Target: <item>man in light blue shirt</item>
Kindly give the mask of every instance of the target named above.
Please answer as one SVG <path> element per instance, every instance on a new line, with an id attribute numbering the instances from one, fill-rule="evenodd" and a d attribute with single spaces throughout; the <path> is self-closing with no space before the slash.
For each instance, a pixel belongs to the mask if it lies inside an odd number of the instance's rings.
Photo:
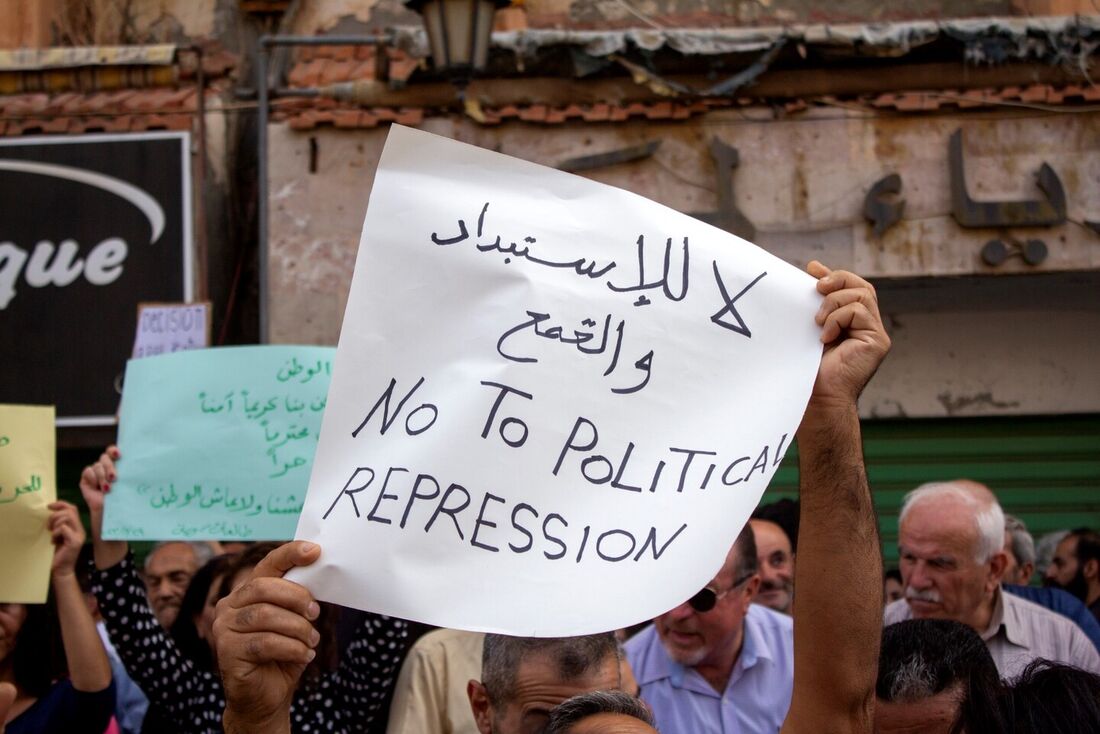
<path id="1" fill-rule="evenodd" d="M 745 526 L 713 581 L 691 599 L 656 619 L 653 623 L 625 644 L 626 653 L 639 685 L 641 698 L 652 708 L 659 731 L 671 733 L 774 734 L 780 730 L 790 705 L 793 687 L 793 623 L 791 618 L 751 602 L 760 584 L 757 554 L 751 526 Z"/>

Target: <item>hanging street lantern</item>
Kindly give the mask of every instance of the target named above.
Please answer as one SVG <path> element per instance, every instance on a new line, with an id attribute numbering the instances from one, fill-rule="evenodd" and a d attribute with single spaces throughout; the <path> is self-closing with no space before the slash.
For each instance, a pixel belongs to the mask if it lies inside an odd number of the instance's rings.
<path id="1" fill-rule="evenodd" d="M 460 89 L 465 87 L 474 73 L 483 69 L 487 63 L 495 10 L 510 5 L 510 0 L 406 0 L 405 5 L 421 15 L 428 35 L 432 59 L 434 68 L 449 77 Z"/>

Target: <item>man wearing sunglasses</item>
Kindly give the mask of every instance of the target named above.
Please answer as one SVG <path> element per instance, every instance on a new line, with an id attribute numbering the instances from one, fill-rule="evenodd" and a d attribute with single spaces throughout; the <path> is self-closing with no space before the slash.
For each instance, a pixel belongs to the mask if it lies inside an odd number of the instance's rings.
<path id="1" fill-rule="evenodd" d="M 642 698 L 651 706 L 659 730 L 670 732 L 778 732 L 790 706 L 794 674 L 793 622 L 790 617 L 751 603 L 760 586 L 757 552 L 751 525 L 746 525 L 729 551 L 723 566 L 711 582 L 687 601 L 655 619 L 654 623 L 626 643 L 626 653 L 640 685 Z"/>

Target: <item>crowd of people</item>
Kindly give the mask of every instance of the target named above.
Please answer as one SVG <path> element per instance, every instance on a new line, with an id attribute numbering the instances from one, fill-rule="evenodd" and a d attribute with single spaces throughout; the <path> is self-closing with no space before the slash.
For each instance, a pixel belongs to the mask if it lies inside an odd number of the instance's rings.
<path id="1" fill-rule="evenodd" d="M 883 572 L 876 520 L 862 456 L 857 399 L 890 348 L 873 288 L 859 277 L 814 263 L 809 267 L 825 300 L 816 318 L 822 329 L 823 359 L 798 436 L 800 500 L 761 507 L 737 536 L 712 581 L 674 608 L 633 628 L 570 638 L 523 638 L 439 628 L 412 640 L 415 626 L 398 619 L 327 605 L 284 576 L 289 569 L 314 563 L 322 550 L 308 541 L 279 544 L 160 543 L 138 565 L 128 543 L 101 537 L 104 499 L 126 463 L 114 446 L 84 471 L 79 485 L 92 521 L 88 547 L 76 506 L 53 503 L 47 529 L 55 544 L 50 599 L 46 605 L 0 604 L 0 718 L 8 734 L 182 732 L 256 733 L 385 731 L 389 734 L 584 734 L 814 732 L 1100 732 L 1100 535 L 1084 528 L 1060 536 L 1046 565 L 1022 521 L 1005 515 L 992 489 L 968 480 L 924 484 L 906 495 L 899 519 L 899 569 Z"/>

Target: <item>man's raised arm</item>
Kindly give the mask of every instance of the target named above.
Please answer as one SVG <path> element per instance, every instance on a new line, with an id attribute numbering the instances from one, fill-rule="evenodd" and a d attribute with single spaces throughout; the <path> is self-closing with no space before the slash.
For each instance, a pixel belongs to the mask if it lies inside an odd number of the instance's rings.
<path id="1" fill-rule="evenodd" d="M 814 261 L 807 270 L 818 279 L 818 290 L 826 297 L 816 319 L 822 327 L 823 357 L 810 401 L 798 433 L 801 512 L 795 580 L 795 673 L 792 703 L 782 731 L 786 734 L 829 732 L 871 732 L 877 663 L 882 621 L 882 566 L 877 526 L 863 459 L 857 399 L 887 353 L 890 342 L 881 321 L 875 291 L 870 284 L 849 272 L 833 271 Z"/>

